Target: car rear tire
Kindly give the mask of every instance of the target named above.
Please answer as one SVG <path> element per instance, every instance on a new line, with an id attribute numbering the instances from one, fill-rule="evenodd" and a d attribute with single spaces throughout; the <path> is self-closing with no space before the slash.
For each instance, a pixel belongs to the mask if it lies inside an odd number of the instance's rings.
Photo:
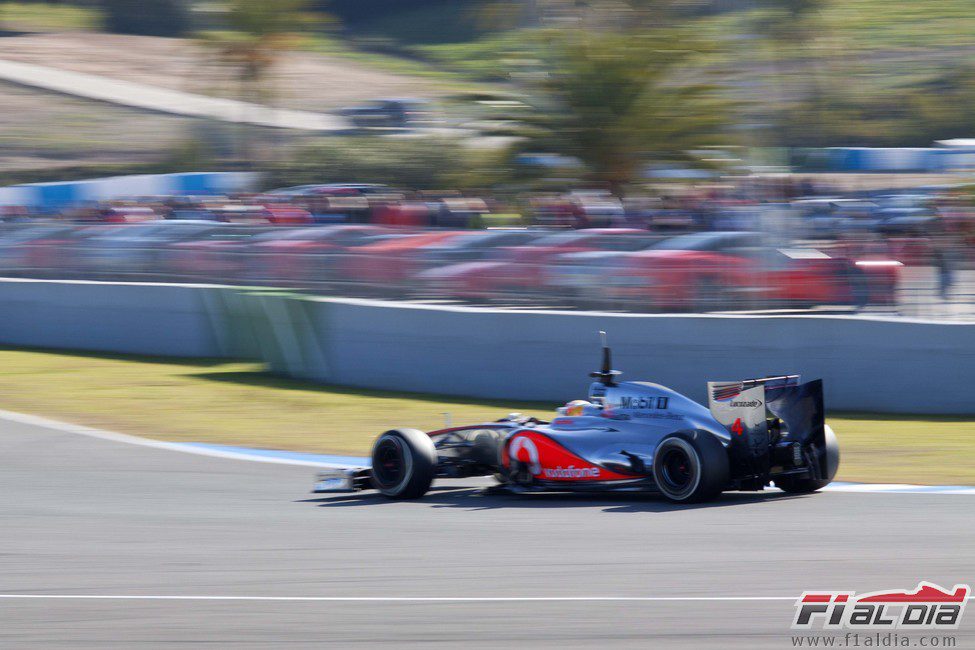
<path id="1" fill-rule="evenodd" d="M 822 479 L 800 478 L 785 476 L 774 480 L 775 485 L 784 492 L 798 494 L 814 492 L 828 485 L 836 475 L 840 460 L 840 453 L 838 441 L 831 427 L 825 425 L 826 461 L 827 470 L 826 477 Z"/>
<path id="2" fill-rule="evenodd" d="M 371 454 L 372 464 L 372 484 L 383 495 L 392 499 L 412 499 L 421 497 L 429 490 L 436 472 L 437 458 L 436 448 L 428 435 L 415 429 L 397 429 L 385 432 L 376 440 Z"/>
<path id="3" fill-rule="evenodd" d="M 691 503 L 707 501 L 715 498 L 727 487 L 729 480 L 729 463 L 727 451 L 714 435 L 705 431 L 678 432 L 662 440 L 655 451 L 653 465 L 653 477 L 658 490 L 669 500 L 681 503 Z"/>

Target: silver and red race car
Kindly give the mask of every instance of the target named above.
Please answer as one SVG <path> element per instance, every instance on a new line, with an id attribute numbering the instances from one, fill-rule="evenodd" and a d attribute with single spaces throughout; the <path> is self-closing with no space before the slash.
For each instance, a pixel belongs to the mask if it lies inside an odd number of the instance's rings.
<path id="1" fill-rule="evenodd" d="M 569 402 L 551 422 L 514 414 L 494 422 L 447 428 L 426 433 L 413 429 L 394 429 L 380 435 L 372 448 L 371 467 L 322 470 L 314 492 L 346 492 L 372 488 L 392 499 L 419 498 L 428 491 L 434 479 L 493 475 L 509 491 L 655 491 L 674 502 L 708 501 L 729 490 L 758 491 L 773 483 L 785 492 L 802 493 L 818 490 L 834 479 L 839 463 L 839 446 L 834 432 L 825 424 L 822 380 L 800 383 L 799 375 L 784 375 L 737 381 L 708 383 L 709 409 L 662 385 L 639 381 L 618 382 L 619 372 L 611 369 L 611 354 L 603 333 L 603 362 L 590 387 L 588 399 Z"/>

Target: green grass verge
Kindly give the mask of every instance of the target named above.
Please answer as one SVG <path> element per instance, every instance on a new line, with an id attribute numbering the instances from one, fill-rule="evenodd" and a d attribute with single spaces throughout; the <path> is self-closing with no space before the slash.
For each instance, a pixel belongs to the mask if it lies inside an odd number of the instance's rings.
<path id="1" fill-rule="evenodd" d="M 18 31 L 58 32 L 63 31 L 91 31 L 99 28 L 101 23 L 101 13 L 93 8 L 62 4 L 3 2 L 0 5 L 0 27 L 7 30 Z"/>
<path id="2" fill-rule="evenodd" d="M 443 427 L 445 411 L 457 422 L 493 420 L 514 410 L 543 414 L 550 405 L 468 400 L 457 398 L 343 388 L 287 379 L 265 373 L 259 363 L 209 361 L 0 349 L 0 408 L 37 414 L 78 423 L 167 440 L 196 441 L 319 452 L 366 453 L 376 433 L 399 425 L 427 430 Z"/>
<path id="3" fill-rule="evenodd" d="M 400 425 L 427 430 L 443 426 L 445 411 L 457 423 L 491 420 L 513 411 L 543 416 L 551 415 L 554 404 L 491 401 L 324 386 L 270 376 L 258 364 L 19 350 L 0 350 L 0 408 L 28 413 L 165 440 L 194 441 L 307 451 L 365 454 L 377 432 Z M 975 484 L 975 420 L 968 418 L 832 414 L 829 419 L 840 440 L 843 456 L 839 479 L 852 481 Z"/>

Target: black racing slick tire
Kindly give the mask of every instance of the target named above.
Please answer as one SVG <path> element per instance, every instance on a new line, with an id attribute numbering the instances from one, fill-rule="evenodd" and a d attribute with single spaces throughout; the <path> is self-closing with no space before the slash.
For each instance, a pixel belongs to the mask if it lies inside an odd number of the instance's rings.
<path id="1" fill-rule="evenodd" d="M 705 431 L 689 431 L 676 433 L 663 439 L 656 448 L 653 464 L 653 476 L 657 489 L 669 500 L 680 503 L 693 503 L 707 501 L 715 498 L 728 486 L 730 473 L 728 453 L 725 448 L 713 434 Z"/>
<path id="2" fill-rule="evenodd" d="M 429 489 L 436 473 L 437 457 L 436 449 L 430 437 L 421 431 L 413 429 L 398 429 L 385 432 L 377 438 L 371 454 L 372 466 L 372 484 L 383 495 L 392 499 L 414 499 L 423 496 Z"/>
<path id="3" fill-rule="evenodd" d="M 775 486 L 787 493 L 799 494 L 814 492 L 828 485 L 836 475 L 840 460 L 840 451 L 838 441 L 832 429 L 826 424 L 825 429 L 826 465 L 827 471 L 825 477 L 821 479 L 799 478 L 785 476 L 774 479 Z"/>

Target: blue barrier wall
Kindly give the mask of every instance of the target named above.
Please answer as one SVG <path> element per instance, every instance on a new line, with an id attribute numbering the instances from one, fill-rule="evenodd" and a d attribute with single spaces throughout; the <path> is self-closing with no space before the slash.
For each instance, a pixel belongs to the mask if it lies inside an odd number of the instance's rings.
<path id="1" fill-rule="evenodd" d="M 120 176 L 76 181 L 27 184 L 0 188 L 0 205 L 13 205 L 29 207 L 40 211 L 55 212 L 71 205 L 89 201 L 109 200 L 173 194 L 220 194 L 251 189 L 256 181 L 256 174 L 244 172 L 192 172 L 188 173 Z"/>
<path id="2" fill-rule="evenodd" d="M 958 147 L 914 148 L 833 147 L 825 149 L 828 170 L 840 172 L 924 172 L 935 173 L 971 169 L 975 160 L 975 149 Z"/>

